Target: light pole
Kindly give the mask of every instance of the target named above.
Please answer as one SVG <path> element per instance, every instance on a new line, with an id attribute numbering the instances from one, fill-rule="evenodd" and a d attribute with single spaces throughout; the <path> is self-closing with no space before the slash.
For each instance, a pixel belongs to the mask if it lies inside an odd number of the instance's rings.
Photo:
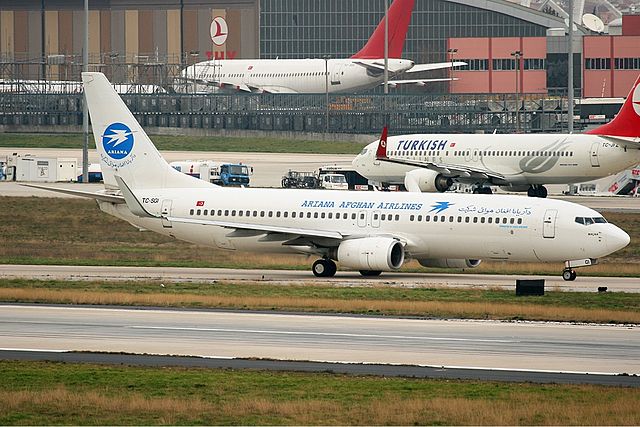
<path id="1" fill-rule="evenodd" d="M 451 69 L 450 73 L 451 77 L 450 86 L 450 93 L 453 93 L 453 81 L 454 83 L 453 75 L 454 57 L 457 53 L 459 49 L 453 48 L 449 48 L 447 51 L 450 57 L 451 65 Z"/>
<path id="2" fill-rule="evenodd" d="M 516 132 L 520 133 L 520 116 L 519 112 L 520 108 L 519 84 L 518 76 L 520 72 L 520 59 L 523 55 L 523 52 L 519 50 L 515 51 L 510 54 L 515 58 L 516 63 L 515 68 L 515 84 L 516 88 L 515 92 L 516 96 Z"/>
<path id="3" fill-rule="evenodd" d="M 568 21 L 568 98 L 568 133 L 572 133 L 574 126 L 574 81 L 573 74 L 574 70 L 573 55 L 573 29 L 574 23 L 573 6 L 573 0 L 569 0 Z"/>
<path id="4" fill-rule="evenodd" d="M 82 175 L 83 183 L 88 183 L 88 165 L 89 129 L 88 123 L 89 119 L 88 106 L 85 93 L 83 100 L 83 131 L 84 135 L 83 148 Z M 83 71 L 88 72 L 88 59 L 89 37 L 89 25 L 88 0 L 84 0 L 84 38 L 83 61 Z"/>
<path id="5" fill-rule="evenodd" d="M 190 55 L 193 59 L 193 65 L 192 63 L 193 69 L 193 93 L 195 94 L 197 90 L 197 82 L 196 77 L 197 79 L 196 69 L 196 65 L 197 59 L 199 55 L 199 51 L 192 51 L 191 50 Z"/>
<path id="6" fill-rule="evenodd" d="M 385 0 L 385 16 L 384 20 L 385 24 L 384 29 L 384 94 L 388 94 L 389 90 L 388 85 L 389 78 L 388 63 L 388 46 L 389 42 L 388 37 L 388 0 Z"/>
<path id="7" fill-rule="evenodd" d="M 330 55 L 324 55 L 323 58 L 325 62 L 325 131 L 328 135 L 329 131 L 329 88 L 328 65 L 328 60 L 330 59 Z"/>

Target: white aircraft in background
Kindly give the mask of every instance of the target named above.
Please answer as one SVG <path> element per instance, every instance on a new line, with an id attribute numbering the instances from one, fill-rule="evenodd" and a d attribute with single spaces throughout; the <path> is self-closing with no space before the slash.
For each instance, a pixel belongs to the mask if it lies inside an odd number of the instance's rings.
<path id="1" fill-rule="evenodd" d="M 639 76 L 617 116 L 609 123 L 582 134 L 422 134 L 404 135 L 386 138 L 386 129 L 381 139 L 370 144 L 353 160 L 353 166 L 360 174 L 377 183 L 404 184 L 407 191 L 445 192 L 455 182 L 475 185 L 474 193 L 491 194 L 490 185 L 496 185 L 508 191 L 526 191 L 530 197 L 547 197 L 546 184 L 566 184 L 590 181 L 618 173 L 640 163 L 640 80 Z"/>
<path id="2" fill-rule="evenodd" d="M 195 91 L 210 92 L 225 88 L 247 92 L 270 93 L 325 93 L 350 92 L 368 89 L 382 84 L 384 80 L 384 17 L 366 44 L 358 53 L 347 59 L 330 59 L 325 63 L 325 59 L 289 59 L 213 60 L 201 62 L 187 67 L 181 72 L 180 81 L 187 84 L 178 85 L 179 90 L 191 91 L 195 85 Z M 390 78 L 404 72 L 411 73 L 443 69 L 465 65 L 465 62 L 447 62 L 415 65 L 413 61 L 401 59 L 404 44 L 415 0 L 395 0 L 389 10 L 389 31 L 388 68 Z M 389 85 L 393 87 L 402 84 L 424 85 L 429 82 L 447 81 L 451 78 L 439 78 L 435 79 L 418 79 L 389 81 Z"/>
<path id="3" fill-rule="evenodd" d="M 409 257 L 428 267 L 476 267 L 482 259 L 521 261 L 565 262 L 564 279 L 575 280 L 574 267 L 591 265 L 599 258 L 626 246 L 631 239 L 624 231 L 609 223 L 596 211 L 579 205 L 557 200 L 531 199 L 515 196 L 483 196 L 460 194 L 435 194 L 220 187 L 178 172 L 166 162 L 103 74 L 91 72 L 82 74 L 97 150 L 100 158 L 106 190 L 98 193 L 33 186 L 96 199 L 101 209 L 140 228 L 198 244 L 232 250 L 306 254 L 320 257 L 313 265 L 313 273 L 321 278 L 336 274 L 335 259 L 342 266 L 358 270 L 365 276 L 379 275 L 381 271 L 397 271 Z"/>

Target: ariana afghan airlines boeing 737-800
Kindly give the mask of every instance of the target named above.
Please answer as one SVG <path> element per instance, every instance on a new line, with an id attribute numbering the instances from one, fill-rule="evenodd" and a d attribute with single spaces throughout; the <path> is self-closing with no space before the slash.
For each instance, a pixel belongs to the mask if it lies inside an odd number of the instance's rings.
<path id="1" fill-rule="evenodd" d="M 102 73 L 82 73 L 96 145 L 107 190 L 97 193 L 69 190 L 56 190 L 96 199 L 101 209 L 140 228 L 198 244 L 232 250 L 308 254 L 320 257 L 312 266 L 315 276 L 327 277 L 336 274 L 335 261 L 366 276 L 377 275 L 381 272 L 398 270 L 408 258 L 416 258 L 423 266 L 454 267 L 475 267 L 484 259 L 523 261 L 565 262 L 564 279 L 572 281 L 576 276 L 573 267 L 591 265 L 599 258 L 626 246 L 630 239 L 624 231 L 609 223 L 597 211 L 569 202 L 504 195 L 488 196 L 456 194 L 402 193 L 317 190 L 239 188 L 220 187 L 178 172 L 165 161 L 122 100 Z"/>
<path id="2" fill-rule="evenodd" d="M 330 59 L 325 63 L 325 59 L 253 59 L 213 60 L 201 62 L 185 68 L 181 73 L 180 80 L 189 83 L 186 87 L 190 88 L 195 86 L 195 91 L 208 92 L 226 89 L 263 93 L 326 93 L 350 92 L 368 89 L 382 84 L 384 80 L 384 17 L 366 44 L 358 53 L 347 59 Z M 404 72 L 413 73 L 467 65 L 463 62 L 447 62 L 415 65 L 413 61 L 401 59 L 404 44 L 415 0 L 395 0 L 388 12 L 389 19 L 388 34 L 389 47 L 388 52 L 388 64 L 389 76 L 393 77 Z M 392 87 L 402 84 L 424 85 L 429 82 L 452 80 L 448 78 L 430 79 L 392 80 L 388 82 Z"/>
<path id="3" fill-rule="evenodd" d="M 386 129 L 380 139 L 370 144 L 353 160 L 354 169 L 373 182 L 391 184 L 404 184 L 408 191 L 445 192 L 455 181 L 475 185 L 474 193 L 491 193 L 490 185 L 500 186 L 508 191 L 527 191 L 529 196 L 545 198 L 547 194 L 544 184 L 564 184 L 584 182 L 602 178 L 622 171 L 640 163 L 640 76 L 632 88 L 618 115 L 609 123 L 582 134 L 418 134 L 386 137 Z"/>

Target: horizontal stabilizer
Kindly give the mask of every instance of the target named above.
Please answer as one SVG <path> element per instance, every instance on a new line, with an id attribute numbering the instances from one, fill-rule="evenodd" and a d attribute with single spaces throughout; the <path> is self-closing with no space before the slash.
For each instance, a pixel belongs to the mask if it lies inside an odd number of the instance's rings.
<path id="1" fill-rule="evenodd" d="M 52 187 L 45 186 L 34 184 L 19 184 L 23 186 L 46 190 L 70 195 L 87 198 L 118 204 L 124 204 L 125 200 L 123 196 L 92 192 Z"/>
<path id="2" fill-rule="evenodd" d="M 439 82 L 454 81 L 459 80 L 456 78 L 436 78 L 432 79 L 420 79 L 398 80 L 390 80 L 388 83 L 389 85 L 394 86 L 405 84 L 410 84 L 419 86 L 423 86 L 428 83 Z"/>
<path id="3" fill-rule="evenodd" d="M 412 73 L 435 70 L 451 68 L 468 65 L 466 62 L 458 61 L 453 62 L 432 63 L 424 64 L 418 64 L 411 68 L 405 73 Z"/>

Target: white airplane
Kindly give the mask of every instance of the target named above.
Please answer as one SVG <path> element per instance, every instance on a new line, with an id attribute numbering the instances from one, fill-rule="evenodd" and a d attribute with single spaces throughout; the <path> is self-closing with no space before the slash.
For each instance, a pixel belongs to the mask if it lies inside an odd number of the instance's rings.
<path id="1" fill-rule="evenodd" d="M 415 258 L 425 267 L 476 268 L 481 259 L 544 262 L 565 262 L 564 279 L 575 280 L 574 267 L 592 265 L 600 258 L 626 246 L 631 241 L 627 233 L 607 221 L 596 211 L 579 205 L 557 200 L 533 199 L 507 195 L 487 196 L 456 194 L 402 193 L 320 190 L 239 188 L 220 187 L 178 172 L 166 162 L 103 74 L 90 72 L 82 74 L 96 144 L 101 163 L 106 190 L 98 193 L 64 189 L 53 190 L 96 199 L 101 210 L 124 220 L 139 228 L 198 244 L 232 250 L 318 255 L 312 269 L 315 276 L 328 277 L 336 273 L 336 261 L 343 267 L 359 270 L 364 277 L 400 269 L 406 259 Z"/>
<path id="2" fill-rule="evenodd" d="M 473 185 L 475 193 L 491 194 L 491 188 L 487 185 L 496 185 L 508 191 L 526 191 L 530 197 L 547 197 L 546 184 L 566 184 L 590 181 L 618 173 L 640 163 L 640 80 L 639 76 L 617 116 L 609 123 L 582 134 L 422 134 L 404 135 L 386 138 L 386 130 L 380 140 L 370 143 L 352 162 L 354 167 L 361 175 L 376 183 L 403 184 L 408 191 L 445 192 L 455 181 Z"/>
<path id="3" fill-rule="evenodd" d="M 204 92 L 209 92 L 226 89 L 263 93 L 326 93 L 350 92 L 368 89 L 382 84 L 384 80 L 384 17 L 366 44 L 358 53 L 347 59 L 330 59 L 325 63 L 325 59 L 289 59 L 213 60 L 201 62 L 187 67 L 182 71 L 179 79 L 178 90 Z M 446 62 L 415 65 L 413 61 L 400 59 L 415 0 L 395 0 L 389 10 L 389 33 L 388 68 L 390 78 L 404 72 L 412 73 L 442 69 L 465 65 L 465 62 Z M 402 84 L 424 85 L 431 82 L 452 80 L 449 78 L 438 78 L 434 79 L 389 80 L 389 85 L 393 87 Z"/>

